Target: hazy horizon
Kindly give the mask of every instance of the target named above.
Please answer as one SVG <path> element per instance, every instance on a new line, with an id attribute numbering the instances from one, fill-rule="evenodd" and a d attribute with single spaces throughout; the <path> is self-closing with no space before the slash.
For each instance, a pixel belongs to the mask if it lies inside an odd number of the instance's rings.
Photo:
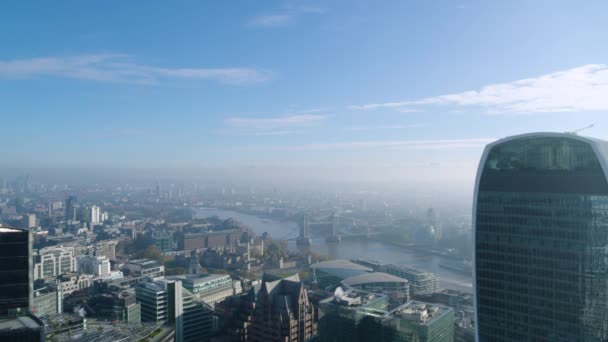
<path id="1" fill-rule="evenodd" d="M 49 5 L 18 3 L 0 14 L 0 38 L 9 49 L 0 50 L 0 116 L 7 145 L 0 153 L 0 173 L 26 172 L 42 174 L 45 169 L 57 177 L 82 176 L 94 180 L 113 174 L 136 178 L 197 178 L 248 182 L 366 184 L 463 189 L 471 189 L 478 163 L 485 144 L 506 136 L 535 131 L 567 132 L 596 123 L 582 134 L 604 139 L 608 106 L 608 47 L 602 44 L 607 3 L 584 7 L 569 2 L 554 2 L 550 7 L 528 2 L 488 3 L 472 1 L 384 2 L 382 6 L 363 1 L 289 1 L 239 2 L 240 6 L 205 3 L 166 7 L 159 4 L 120 3 L 120 11 L 106 4 L 60 3 Z"/>

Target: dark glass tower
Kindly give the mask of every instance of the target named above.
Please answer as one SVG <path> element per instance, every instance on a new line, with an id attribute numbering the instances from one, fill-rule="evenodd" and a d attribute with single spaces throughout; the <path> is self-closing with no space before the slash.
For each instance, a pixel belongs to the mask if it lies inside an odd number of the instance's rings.
<path id="1" fill-rule="evenodd" d="M 606 157 L 608 143 L 571 134 L 537 133 L 507 138 L 488 145 L 481 160 L 477 177 L 474 205 L 475 247 L 475 291 L 477 334 L 478 341 L 605 341 L 608 337 L 608 184 L 606 178 Z"/>
<path id="2" fill-rule="evenodd" d="M 28 313 L 32 302 L 33 279 L 31 250 L 32 246 L 31 234 L 28 230 L 8 228 L 0 226 L 0 318 L 15 317 L 21 316 Z"/>

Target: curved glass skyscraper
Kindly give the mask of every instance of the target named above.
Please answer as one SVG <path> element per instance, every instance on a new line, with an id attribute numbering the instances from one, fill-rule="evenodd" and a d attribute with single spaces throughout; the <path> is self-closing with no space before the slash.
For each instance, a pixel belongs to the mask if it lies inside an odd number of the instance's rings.
<path id="1" fill-rule="evenodd" d="M 503 139 L 486 146 L 477 175 L 474 204 L 475 251 L 475 291 L 477 334 L 477 341 L 608 341 L 608 183 L 606 178 L 608 143 L 567 133 L 534 133 Z"/>

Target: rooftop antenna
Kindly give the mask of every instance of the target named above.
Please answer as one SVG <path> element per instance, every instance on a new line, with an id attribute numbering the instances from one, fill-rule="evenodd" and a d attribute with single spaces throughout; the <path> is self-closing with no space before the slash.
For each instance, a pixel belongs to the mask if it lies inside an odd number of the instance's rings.
<path id="1" fill-rule="evenodd" d="M 584 130 L 590 129 L 590 128 L 594 127 L 593 123 L 586 126 L 575 130 L 568 133 L 575 134 L 576 134 Z"/>

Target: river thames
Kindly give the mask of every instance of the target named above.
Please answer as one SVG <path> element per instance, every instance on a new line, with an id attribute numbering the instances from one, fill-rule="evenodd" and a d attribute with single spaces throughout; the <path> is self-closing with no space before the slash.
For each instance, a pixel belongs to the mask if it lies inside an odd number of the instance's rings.
<path id="1" fill-rule="evenodd" d="M 339 244 L 327 245 L 324 239 L 313 235 L 311 250 L 318 253 L 325 254 L 337 259 L 354 259 L 359 258 L 376 260 L 382 263 L 390 263 L 435 273 L 439 279 L 442 287 L 460 290 L 472 293 L 472 277 L 443 268 L 438 266 L 443 257 L 420 252 L 375 241 L 360 241 L 344 240 Z M 266 219 L 233 211 L 209 208 L 198 208 L 196 211 L 199 218 L 214 216 L 224 219 L 233 218 L 238 220 L 253 230 L 256 234 L 260 235 L 264 232 L 268 232 L 274 240 L 289 240 L 288 247 L 296 251 L 295 240 L 299 233 L 299 227 L 295 222 Z"/>

